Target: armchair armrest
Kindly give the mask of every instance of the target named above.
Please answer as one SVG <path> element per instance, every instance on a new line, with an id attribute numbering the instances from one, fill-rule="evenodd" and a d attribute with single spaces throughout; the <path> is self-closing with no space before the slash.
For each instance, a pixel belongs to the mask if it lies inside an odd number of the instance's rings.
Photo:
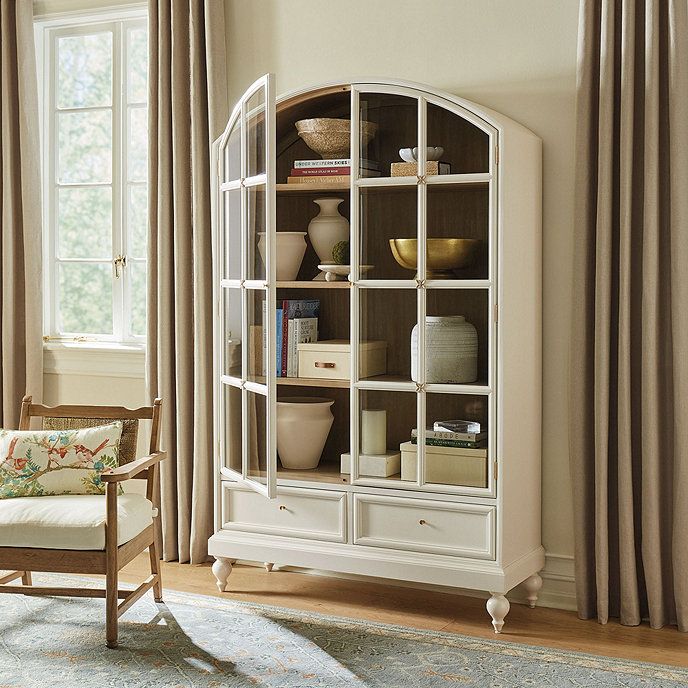
<path id="1" fill-rule="evenodd" d="M 101 480 L 105 483 L 114 483 L 128 480 L 135 477 L 139 473 L 168 457 L 166 451 L 157 451 L 152 454 L 123 465 L 107 473 L 101 474 Z"/>

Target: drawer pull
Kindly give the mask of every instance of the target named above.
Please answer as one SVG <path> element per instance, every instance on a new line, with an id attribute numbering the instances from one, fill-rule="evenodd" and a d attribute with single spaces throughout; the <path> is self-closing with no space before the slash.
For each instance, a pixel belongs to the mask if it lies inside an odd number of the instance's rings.
<path id="1" fill-rule="evenodd" d="M 316 361 L 313 365 L 317 368 L 335 368 L 335 363 L 333 362 L 324 362 Z"/>
<path id="2" fill-rule="evenodd" d="M 280 505 L 279 508 L 280 511 L 286 511 L 287 509 L 288 508 L 284 505 Z"/>
<path id="3" fill-rule="evenodd" d="M 419 525 L 426 525 L 426 521 L 424 519 L 420 519 L 419 521 Z"/>

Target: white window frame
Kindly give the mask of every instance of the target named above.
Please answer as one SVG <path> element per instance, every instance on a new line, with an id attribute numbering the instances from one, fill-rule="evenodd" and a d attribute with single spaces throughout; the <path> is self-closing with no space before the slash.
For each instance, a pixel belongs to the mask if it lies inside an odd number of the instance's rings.
<path id="1" fill-rule="evenodd" d="M 146 107 L 147 103 L 129 102 L 128 98 L 125 42 L 127 30 L 147 25 L 147 7 L 145 3 L 124 9 L 62 13 L 35 18 L 35 38 L 39 81 L 41 133 L 43 200 L 43 227 L 44 341 L 74 341 L 145 346 L 145 335 L 135 335 L 131 331 L 130 265 L 135 264 L 145 265 L 145 260 L 132 258 L 128 253 L 127 207 L 129 186 L 144 185 L 148 182 L 128 182 L 127 177 L 127 145 L 129 125 L 129 110 L 138 107 Z M 56 46 L 58 37 L 92 33 L 100 30 L 111 31 L 113 35 L 113 90 L 111 106 L 78 108 L 82 112 L 111 109 L 113 121 L 112 168 L 111 183 L 102 184 L 76 184 L 71 186 L 110 186 L 112 190 L 113 215 L 112 220 L 112 255 L 110 261 L 113 277 L 115 270 L 114 260 L 118 256 L 127 256 L 127 267 L 123 270 L 124 278 L 113 280 L 113 297 L 112 302 L 113 334 L 92 334 L 60 332 L 58 328 L 59 264 L 57 249 L 57 198 L 60 185 L 57 181 L 57 168 L 56 123 L 58 110 L 56 100 L 57 71 Z M 71 259 L 65 262 L 89 263 L 95 261 L 86 259 Z"/>

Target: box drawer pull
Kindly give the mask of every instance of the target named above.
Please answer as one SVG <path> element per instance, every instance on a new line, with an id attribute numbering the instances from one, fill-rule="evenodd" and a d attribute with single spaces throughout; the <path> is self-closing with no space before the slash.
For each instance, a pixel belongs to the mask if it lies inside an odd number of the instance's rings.
<path id="1" fill-rule="evenodd" d="M 426 525 L 426 521 L 424 519 L 420 519 L 419 521 L 419 525 L 424 526 L 422 525 Z"/>
<path id="2" fill-rule="evenodd" d="M 316 368 L 331 368 L 329 369 L 335 368 L 335 363 L 333 362 L 324 362 L 316 361 L 314 364 Z"/>
<path id="3" fill-rule="evenodd" d="M 280 511 L 286 511 L 287 509 L 288 508 L 284 505 L 280 505 L 279 508 Z"/>

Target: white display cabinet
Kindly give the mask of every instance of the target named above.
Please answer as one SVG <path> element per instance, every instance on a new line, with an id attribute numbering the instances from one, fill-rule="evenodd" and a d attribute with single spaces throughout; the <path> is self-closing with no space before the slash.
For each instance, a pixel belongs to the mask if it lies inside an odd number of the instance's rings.
<path id="1" fill-rule="evenodd" d="M 208 543 L 220 589 L 225 591 L 233 562 L 238 559 L 357 574 L 490 592 L 487 608 L 499 633 L 509 606 L 505 593 L 522 582 L 534 606 L 544 560 L 541 538 L 541 140 L 508 117 L 423 85 L 387 80 L 326 84 L 275 98 L 273 76 L 267 75 L 253 84 L 234 109 L 225 131 L 213 146 L 214 224 L 216 531 Z M 318 340 L 348 340 L 350 377 L 279 377 L 277 367 L 277 320 L 272 315 L 286 299 L 318 299 Z M 340 197 L 339 211 L 350 221 L 350 275 L 339 281 L 317 280 L 319 260 L 309 242 L 295 280 L 277 281 L 279 232 L 305 232 L 318 209 L 315 198 Z M 316 469 L 284 470 L 278 457 L 278 400 L 294 396 L 331 399 L 334 419 Z M 319 159 L 297 134 L 295 122 L 313 118 L 350 119 L 351 166 L 343 181 L 287 182 L 295 160 Z M 463 316 L 477 334 L 477 380 L 463 383 L 428 380 L 426 372 L 437 352 L 430 326 L 451 316 Z M 361 415 L 365 409 L 386 409 L 387 448 L 392 453 L 408 443 L 417 428 L 417 454 L 402 472 L 385 477 L 361 475 Z M 468 457 L 432 451 L 425 432 L 436 420 L 465 419 L 480 422 L 486 446 Z M 436 272 L 436 262 L 451 245 L 428 240 L 477 239 L 471 264 L 451 272 Z M 360 375 L 370 342 L 385 342 L 385 374 Z M 391 251 L 391 239 L 416 239 L 416 271 L 401 266 Z M 408 176 L 390 176 L 401 148 L 418 146 L 418 160 Z M 443 146 L 443 174 L 428 174 L 426 146 Z M 377 129 L 370 143 L 361 142 L 366 121 Z M 340 473 L 341 454 L 350 454 L 351 473 Z M 417 343 L 412 351 L 411 332 L 417 323 Z M 413 354 L 418 375 L 411 377 Z M 362 167 L 378 169 L 372 177 Z"/>

